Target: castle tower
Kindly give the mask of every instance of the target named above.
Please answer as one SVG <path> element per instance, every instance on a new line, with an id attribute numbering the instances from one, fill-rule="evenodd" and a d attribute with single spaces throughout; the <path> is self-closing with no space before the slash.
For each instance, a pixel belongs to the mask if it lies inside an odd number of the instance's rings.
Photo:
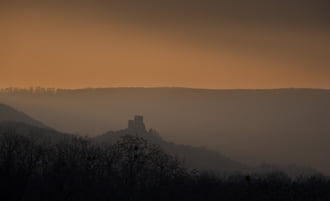
<path id="1" fill-rule="evenodd" d="M 134 118 L 134 120 L 129 120 L 128 123 L 128 128 L 129 130 L 138 131 L 146 131 L 146 129 L 145 125 L 143 121 L 143 116 L 137 115 Z"/>

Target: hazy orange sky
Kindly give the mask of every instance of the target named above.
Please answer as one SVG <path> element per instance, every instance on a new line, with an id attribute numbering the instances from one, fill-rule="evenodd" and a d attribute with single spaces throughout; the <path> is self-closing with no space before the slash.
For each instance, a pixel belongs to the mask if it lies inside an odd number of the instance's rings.
<path id="1" fill-rule="evenodd" d="M 161 20 L 156 23 L 142 20 L 138 22 L 126 17 L 108 16 L 106 19 L 97 12 L 74 11 L 40 7 L 9 7 L 3 7 L 0 24 L 1 28 L 0 38 L 0 87 L 25 87 L 36 86 L 62 88 L 103 87 L 152 87 L 169 86 L 201 88 L 330 88 L 330 32 L 325 23 L 318 19 L 320 25 L 314 26 L 304 23 L 304 18 L 296 27 L 289 24 L 259 22 L 255 23 L 226 20 L 219 22 L 197 20 L 172 23 L 172 19 L 167 21 Z"/>

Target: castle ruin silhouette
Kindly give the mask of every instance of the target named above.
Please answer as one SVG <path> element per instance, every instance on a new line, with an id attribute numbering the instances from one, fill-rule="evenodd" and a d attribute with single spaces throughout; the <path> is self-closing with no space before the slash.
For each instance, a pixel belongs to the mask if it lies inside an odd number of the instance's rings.
<path id="1" fill-rule="evenodd" d="M 134 118 L 134 120 L 128 120 L 128 129 L 134 131 L 144 131 L 142 132 L 146 131 L 146 129 L 145 125 L 143 121 L 143 116 L 139 115 L 135 115 Z"/>

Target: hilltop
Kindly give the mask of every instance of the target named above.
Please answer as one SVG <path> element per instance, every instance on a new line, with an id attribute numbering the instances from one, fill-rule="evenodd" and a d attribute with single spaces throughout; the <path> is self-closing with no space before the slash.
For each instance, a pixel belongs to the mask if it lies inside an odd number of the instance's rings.
<path id="1" fill-rule="evenodd" d="M 97 136 L 111 130 L 119 130 L 126 127 L 126 120 L 135 114 L 142 114 L 148 118 L 146 123 L 160 132 L 165 140 L 181 144 L 187 144 L 199 147 L 203 146 L 217 151 L 229 157 L 250 165 L 256 165 L 262 163 L 281 165 L 292 163 L 305 166 L 312 166 L 326 173 L 330 173 L 330 163 L 328 159 L 330 136 L 330 126 L 328 122 L 330 118 L 330 90 L 314 89 L 282 89 L 260 90 L 219 90 L 172 88 L 101 88 L 99 89 L 82 89 L 72 90 L 60 89 L 47 91 L 39 90 L 35 92 L 12 91 L 0 93 L 1 102 L 11 105 L 42 120 L 48 125 L 61 131 L 71 133 L 78 133 L 82 135 Z"/>

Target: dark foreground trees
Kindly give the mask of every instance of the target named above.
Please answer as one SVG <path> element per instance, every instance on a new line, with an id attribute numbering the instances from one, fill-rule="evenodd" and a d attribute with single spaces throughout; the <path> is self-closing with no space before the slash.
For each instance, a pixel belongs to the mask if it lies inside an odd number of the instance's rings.
<path id="1" fill-rule="evenodd" d="M 292 179 L 281 173 L 276 173 L 265 175 L 242 175 L 218 176 L 212 173 L 186 170 L 178 159 L 163 152 L 158 146 L 150 144 L 142 138 L 130 136 L 125 136 L 118 142 L 112 145 L 100 145 L 94 144 L 87 139 L 71 137 L 56 141 L 49 139 L 35 138 L 8 132 L 0 135 L 0 200 L 11 201 L 21 200 L 42 201 L 101 201 L 105 200 L 124 201 L 155 201 L 160 200 L 173 201 L 178 200 L 182 201 L 235 200 L 249 200 L 254 201 L 277 200 L 283 201 L 288 200 L 330 200 L 330 182 L 328 178 L 321 176 Z"/>

